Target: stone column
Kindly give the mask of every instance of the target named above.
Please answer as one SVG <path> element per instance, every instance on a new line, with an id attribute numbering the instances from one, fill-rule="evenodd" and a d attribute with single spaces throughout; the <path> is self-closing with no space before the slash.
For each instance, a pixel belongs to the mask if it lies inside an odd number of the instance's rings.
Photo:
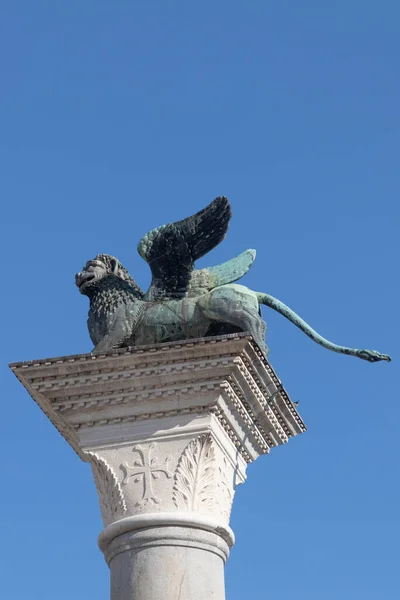
<path id="1" fill-rule="evenodd" d="M 228 520 L 236 487 L 245 480 L 247 464 L 306 429 L 304 424 L 270 365 L 250 336 L 243 334 L 225 336 L 120 350 L 104 355 L 90 354 L 13 364 L 12 370 L 67 441 L 83 460 L 90 463 L 98 493 L 105 528 L 99 537 L 99 545 L 111 569 L 111 600 L 224 600 L 224 564 L 235 539 Z"/>

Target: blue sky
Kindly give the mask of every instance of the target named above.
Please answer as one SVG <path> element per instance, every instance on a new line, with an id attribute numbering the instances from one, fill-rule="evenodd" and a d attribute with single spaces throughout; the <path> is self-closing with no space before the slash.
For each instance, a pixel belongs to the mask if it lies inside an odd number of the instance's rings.
<path id="1" fill-rule="evenodd" d="M 149 269 L 136 252 L 137 241 L 149 228 L 193 214 L 219 194 L 230 197 L 234 214 L 227 239 L 200 264 L 217 264 L 251 246 L 257 249 L 257 261 L 242 283 L 283 299 L 324 335 L 340 344 L 377 349 L 393 355 L 393 363 L 372 364 L 328 352 L 315 344 L 282 317 L 264 308 L 271 362 L 309 427 L 307 432 L 249 466 L 247 483 L 237 490 L 232 519 L 237 541 L 226 568 L 227 599 L 272 597 L 276 600 L 390 600 L 398 598 L 399 480 L 398 470 L 399 202 L 399 3 L 394 0 L 281 1 L 133 1 L 77 0 L 2 2 L 0 25 L 1 92 L 0 96 L 1 224 L 0 244 L 3 261 L 1 370 L 3 491 L 1 495 L 2 532 L 1 557 L 3 595 L 7 600 L 108 599 L 108 570 L 95 542 L 102 525 L 88 464 L 81 463 L 6 367 L 8 362 L 91 351 L 86 325 L 87 301 L 74 287 L 74 273 L 99 251 L 117 255 L 144 288 L 149 282 Z"/>

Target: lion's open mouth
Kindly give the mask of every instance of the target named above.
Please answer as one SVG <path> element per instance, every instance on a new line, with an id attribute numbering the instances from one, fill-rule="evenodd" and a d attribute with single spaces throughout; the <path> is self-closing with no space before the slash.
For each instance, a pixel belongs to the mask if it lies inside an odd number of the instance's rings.
<path id="1" fill-rule="evenodd" d="M 95 278 L 95 274 L 91 273 L 87 273 L 85 274 L 79 274 L 76 278 L 76 285 L 80 288 L 85 284 L 90 282 L 91 281 Z"/>

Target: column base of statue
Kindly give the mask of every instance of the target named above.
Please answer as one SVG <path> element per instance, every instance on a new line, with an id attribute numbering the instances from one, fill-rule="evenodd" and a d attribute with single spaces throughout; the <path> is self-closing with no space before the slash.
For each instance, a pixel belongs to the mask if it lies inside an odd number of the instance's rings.
<path id="1" fill-rule="evenodd" d="M 229 527 L 219 525 L 210 519 L 199 519 L 197 515 L 160 514 L 156 513 L 138 517 L 128 517 L 113 524 L 104 530 L 99 539 L 99 545 L 110 568 L 111 582 L 111 600 L 173 600 L 181 598 L 186 600 L 225 599 L 224 566 L 234 540 L 232 532 Z"/>
<path id="2" fill-rule="evenodd" d="M 111 600 L 224 600 L 224 565 L 233 542 L 233 534 L 229 527 L 230 512 L 237 486 L 245 481 L 247 464 L 305 430 L 304 423 L 263 353 L 247 333 L 134 348 L 125 348 L 102 355 L 85 354 L 10 365 L 15 374 L 81 459 L 90 463 L 97 489 L 105 530 L 100 534 L 99 544 L 111 571 Z"/>

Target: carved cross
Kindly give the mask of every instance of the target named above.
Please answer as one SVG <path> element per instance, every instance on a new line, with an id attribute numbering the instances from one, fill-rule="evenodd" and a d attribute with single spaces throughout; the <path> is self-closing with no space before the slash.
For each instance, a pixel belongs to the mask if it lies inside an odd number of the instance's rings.
<path id="1" fill-rule="evenodd" d="M 127 462 L 121 464 L 120 467 L 124 474 L 122 485 L 126 485 L 131 477 L 134 477 L 134 483 L 143 482 L 143 492 L 141 500 L 136 503 L 137 506 L 145 505 L 149 502 L 160 503 L 161 501 L 155 494 L 153 488 L 152 481 L 159 478 L 160 474 L 164 474 L 168 479 L 174 475 L 169 471 L 169 463 L 172 459 L 172 455 L 167 455 L 162 462 L 158 457 L 150 457 L 151 452 L 157 444 L 153 443 L 149 447 L 145 448 L 138 445 L 133 447 L 132 451 L 139 453 L 139 459 L 135 460 L 132 467 L 127 464 Z"/>

